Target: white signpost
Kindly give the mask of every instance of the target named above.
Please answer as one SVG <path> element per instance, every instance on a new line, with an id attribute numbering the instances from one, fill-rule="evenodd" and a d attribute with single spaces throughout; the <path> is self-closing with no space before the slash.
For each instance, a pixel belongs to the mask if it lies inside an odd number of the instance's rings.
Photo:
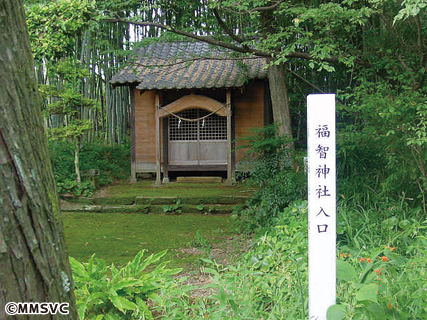
<path id="1" fill-rule="evenodd" d="M 335 94 L 314 94 L 308 96 L 307 103 L 308 157 L 308 228 L 309 250 L 309 319 L 325 320 L 328 307 L 335 304 L 336 294 L 336 159 L 335 132 Z"/>

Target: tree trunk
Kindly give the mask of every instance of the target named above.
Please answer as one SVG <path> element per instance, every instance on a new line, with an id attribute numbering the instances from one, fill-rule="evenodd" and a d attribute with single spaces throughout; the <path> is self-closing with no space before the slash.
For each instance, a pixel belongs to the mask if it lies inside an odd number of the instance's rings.
<path id="1" fill-rule="evenodd" d="M 48 153 L 41 111 L 41 104 L 38 95 L 22 4 L 20 0 L 0 0 L 0 25 L 2 31 L 0 35 L 0 105 L 2 109 L 0 113 L 0 286 L 0 319 L 6 319 L 5 304 L 9 302 L 54 302 L 69 303 L 69 314 L 65 316 L 59 315 L 17 316 L 13 319 L 77 319 L 74 297 L 72 289 L 71 274 L 64 242 L 62 225 L 50 158 Z"/>
<path id="2" fill-rule="evenodd" d="M 79 164 L 79 153 L 80 147 L 79 138 L 75 138 L 75 139 L 74 162 L 76 178 L 76 182 L 80 185 L 81 181 L 80 169 Z"/>
<path id="3" fill-rule="evenodd" d="M 286 82 L 286 71 L 283 65 L 273 65 L 268 68 L 268 76 L 270 92 L 272 103 L 272 108 L 274 121 L 279 124 L 278 130 L 278 134 L 292 138 L 292 132 L 291 117 L 289 105 L 289 100 L 287 87 Z M 290 143 L 290 146 L 293 150 L 293 143 Z"/>

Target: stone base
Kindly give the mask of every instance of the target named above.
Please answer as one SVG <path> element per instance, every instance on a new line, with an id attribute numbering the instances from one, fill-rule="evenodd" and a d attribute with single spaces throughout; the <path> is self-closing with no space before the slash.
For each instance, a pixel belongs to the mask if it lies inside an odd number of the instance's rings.
<path id="1" fill-rule="evenodd" d="M 177 183 L 222 183 L 222 178 L 220 177 L 177 177 Z"/>

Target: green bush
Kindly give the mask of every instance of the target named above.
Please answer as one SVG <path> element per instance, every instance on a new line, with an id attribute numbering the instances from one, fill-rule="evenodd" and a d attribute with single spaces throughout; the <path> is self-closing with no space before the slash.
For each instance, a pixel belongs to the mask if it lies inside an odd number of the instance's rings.
<path id="1" fill-rule="evenodd" d="M 84 181 L 79 184 L 74 180 L 69 180 L 67 179 L 63 182 L 57 182 L 58 193 L 61 194 L 72 194 L 75 196 L 81 196 L 88 197 L 92 195 L 95 190 L 95 186 L 93 185 L 91 181 Z"/>
<path id="2" fill-rule="evenodd" d="M 224 267 L 204 259 L 202 260 L 210 266 L 204 268 L 204 272 L 212 275 L 212 282 L 204 287 L 214 289 L 215 293 L 207 298 L 193 300 L 188 298 L 188 288 L 179 287 L 172 290 L 161 290 L 153 310 L 162 315 L 162 319 L 291 319 L 304 319 L 308 317 L 307 299 L 307 202 L 300 201 L 290 205 L 273 220 L 274 226 L 267 233 L 255 240 L 253 248 L 248 252 L 235 264 Z"/>
<path id="3" fill-rule="evenodd" d="M 417 255 L 408 257 L 400 248 L 386 246 L 380 247 L 373 247 L 357 252 L 342 246 L 340 258 L 337 262 L 337 304 L 329 308 L 330 319 L 336 320 L 343 319 L 423 319 L 427 317 L 426 297 L 425 293 L 427 280 L 426 269 L 426 236 L 417 236 L 415 243 L 417 247 Z M 340 311 L 341 316 L 332 316 L 332 313 Z M 395 250 L 404 254 L 395 253 Z"/>
<path id="4" fill-rule="evenodd" d="M 421 208 L 411 208 L 403 203 L 384 202 L 376 207 L 366 209 L 357 205 L 352 205 L 347 201 L 340 204 L 337 217 L 338 248 L 337 277 L 337 305 L 330 308 L 328 319 L 423 319 L 427 317 L 426 298 L 425 294 L 427 279 L 426 266 L 427 256 L 425 232 L 427 228 L 427 222 Z"/>
<path id="5" fill-rule="evenodd" d="M 195 236 L 194 237 L 188 244 L 189 247 L 204 248 L 211 249 L 211 245 L 208 241 L 208 240 L 203 237 L 200 232 L 200 230 L 196 230 Z"/>
<path id="6" fill-rule="evenodd" d="M 179 198 L 174 205 L 164 205 L 163 208 L 162 207 L 164 213 L 174 213 L 178 214 L 182 213 L 182 200 Z"/>
<path id="7" fill-rule="evenodd" d="M 421 210 L 403 209 L 396 206 L 384 208 L 380 210 L 365 210 L 357 206 L 351 207 L 347 205 L 340 207 L 338 218 L 338 227 L 340 235 L 337 245 L 337 304 L 329 309 L 328 320 L 352 319 L 427 319 L 426 289 L 427 277 L 427 239 L 425 235 L 427 224 Z M 211 274 L 213 282 L 204 287 L 215 289 L 215 293 L 207 298 L 189 300 L 188 288 L 176 287 L 171 290 L 162 289 L 153 308 L 164 319 L 304 319 L 308 317 L 308 276 L 307 201 L 297 201 L 291 204 L 271 220 L 270 226 L 266 232 L 255 239 L 252 248 L 234 265 L 222 266 L 212 262 L 203 271 Z M 400 213 L 401 217 L 396 219 L 396 213 Z"/>
<path id="8" fill-rule="evenodd" d="M 308 272 L 307 201 L 295 201 L 271 219 L 268 228 L 254 239 L 253 245 L 235 264 L 224 266 L 203 258 L 203 271 L 212 276 L 212 281 L 201 289 L 213 289 L 213 295 L 199 298 L 192 296 L 190 291 L 195 288 L 182 284 L 176 285 L 171 282 L 167 271 L 162 267 L 157 267 L 144 278 L 143 284 L 138 273 L 123 271 L 128 269 L 139 270 L 129 265 L 140 265 L 141 257 L 137 258 L 126 267 L 119 271 L 112 267 L 107 267 L 104 261 L 92 258 L 88 264 L 81 264 L 71 260 L 77 287 L 76 294 L 80 314 L 90 318 L 108 314 L 120 318 L 193 319 L 302 319 L 308 318 Z M 337 249 L 337 304 L 330 308 L 328 320 L 345 319 L 427 319 L 426 289 L 427 277 L 427 240 L 426 236 L 427 222 L 421 209 L 413 209 L 390 203 L 379 209 L 364 209 L 358 206 L 350 206 L 347 202 L 339 205 L 337 220 L 338 234 Z M 157 261 L 161 254 L 150 257 L 144 265 Z M 202 236 L 196 234 L 194 241 L 203 242 Z"/>
<path id="9" fill-rule="evenodd" d="M 337 304 L 329 308 L 330 319 L 427 319 L 426 294 L 427 273 L 426 266 L 427 256 L 425 232 L 427 228 L 427 221 L 422 217 L 421 210 L 411 210 L 394 207 L 384 208 L 380 210 L 363 210 L 359 208 L 346 206 L 340 209 L 339 215 L 342 219 L 339 233 L 337 271 Z"/>
<path id="10" fill-rule="evenodd" d="M 350 88 L 339 95 L 339 99 L 347 102 L 338 105 L 339 115 L 346 120 L 339 124 L 337 140 L 338 144 L 337 152 L 338 158 L 339 193 L 346 198 L 355 196 L 361 206 L 376 206 L 378 199 L 394 200 L 399 199 L 414 207 L 421 206 L 426 212 L 427 177 L 426 173 L 427 157 L 427 104 L 425 96 L 416 91 L 412 92 L 403 86 L 397 86 L 382 80 L 374 80 L 360 80 L 359 86 Z M 397 75 L 401 80 L 405 79 L 401 74 Z M 391 73 L 396 72 L 391 68 L 387 68 Z"/>
<path id="11" fill-rule="evenodd" d="M 90 196 L 95 190 L 93 178 L 84 174 L 90 170 L 96 170 L 100 175 L 94 178 L 98 179 L 99 186 L 107 185 L 112 183 L 116 180 L 129 178 L 130 172 L 130 145 L 112 146 L 97 142 L 84 144 L 80 151 L 80 170 L 82 173 L 82 182 L 79 186 L 76 181 L 74 166 L 74 147 L 72 144 L 62 141 L 49 142 L 49 148 L 53 164 L 54 175 L 58 188 L 59 194 L 71 193 L 77 196 Z"/>
<path id="12" fill-rule="evenodd" d="M 81 171 L 87 171 L 93 169 L 97 169 L 99 172 L 99 185 L 102 186 L 110 184 L 116 180 L 125 179 L 129 178 L 130 174 L 130 145 L 126 144 L 118 146 L 113 146 L 101 143 L 84 144 L 81 151 Z"/>
<path id="13" fill-rule="evenodd" d="M 248 149 L 245 161 L 250 170 L 248 184 L 259 188 L 247 203 L 247 208 L 243 210 L 238 209 L 234 211 L 234 216 L 242 229 L 251 232 L 259 228 L 268 226 L 273 218 L 277 216 L 279 212 L 283 211 L 290 203 L 298 199 L 303 199 L 306 195 L 307 186 L 306 183 L 306 176 L 302 169 L 297 169 L 294 167 L 303 168 L 302 156 L 289 149 L 289 141 L 287 138 L 277 135 L 277 128 L 274 124 L 254 131 L 254 136 L 246 137 L 244 147 Z"/>
<path id="14" fill-rule="evenodd" d="M 161 289 L 168 289 L 175 286 L 171 276 L 179 273 L 182 269 L 165 269 L 167 262 L 158 263 L 166 253 L 166 250 L 143 259 L 144 250 L 142 250 L 125 267 L 118 269 L 113 265 L 107 266 L 105 261 L 94 256 L 89 259 L 88 263 L 81 263 L 70 257 L 70 262 L 73 274 L 77 307 L 80 320 L 89 319 L 155 319 L 146 303 L 147 299 L 157 300 L 157 292 Z M 147 267 L 152 267 L 151 271 L 146 271 Z M 153 264 L 158 264 L 154 268 Z"/>

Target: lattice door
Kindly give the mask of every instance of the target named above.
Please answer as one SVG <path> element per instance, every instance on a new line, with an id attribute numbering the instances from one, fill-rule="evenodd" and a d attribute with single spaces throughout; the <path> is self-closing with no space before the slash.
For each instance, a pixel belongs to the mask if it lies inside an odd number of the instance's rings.
<path id="1" fill-rule="evenodd" d="M 221 165 L 227 163 L 227 122 L 226 117 L 222 117 L 214 114 L 207 117 L 202 120 L 192 121 L 181 120 L 173 116 L 169 117 L 168 133 L 169 139 L 169 165 Z M 198 119 L 211 113 L 201 109 L 191 109 L 180 112 L 176 115 L 186 119 Z"/>

